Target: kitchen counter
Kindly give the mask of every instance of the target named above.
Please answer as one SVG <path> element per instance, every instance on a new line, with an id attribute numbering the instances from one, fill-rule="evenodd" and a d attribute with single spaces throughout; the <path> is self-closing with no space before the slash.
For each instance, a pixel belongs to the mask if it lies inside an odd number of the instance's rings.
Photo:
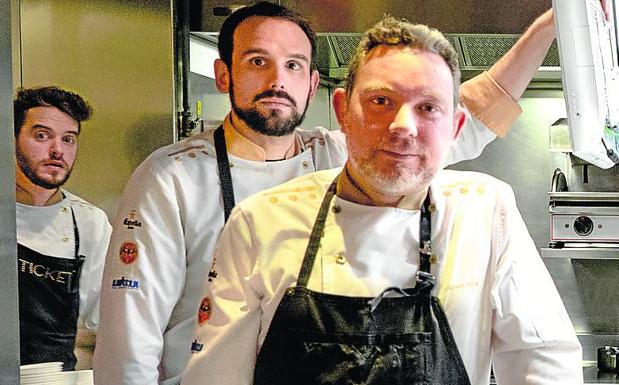
<path id="1" fill-rule="evenodd" d="M 619 375 L 615 373 L 609 372 L 600 372 L 596 366 L 592 366 L 588 367 L 583 367 L 584 383 L 593 385 L 600 384 L 619 384 Z"/>

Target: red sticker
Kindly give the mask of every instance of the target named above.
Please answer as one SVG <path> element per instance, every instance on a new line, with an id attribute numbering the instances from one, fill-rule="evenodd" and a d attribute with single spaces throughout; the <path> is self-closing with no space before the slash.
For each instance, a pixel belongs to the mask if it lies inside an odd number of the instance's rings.
<path id="1" fill-rule="evenodd" d="M 133 242 L 126 241 L 122 243 L 120 247 L 119 256 L 122 262 L 126 264 L 131 264 L 137 259 L 138 255 L 138 250 L 137 245 Z"/>
<path id="2" fill-rule="evenodd" d="M 198 321 L 200 326 L 201 326 L 209 320 L 211 313 L 211 309 L 210 300 L 206 296 L 202 301 L 199 308 L 198 315 Z"/>

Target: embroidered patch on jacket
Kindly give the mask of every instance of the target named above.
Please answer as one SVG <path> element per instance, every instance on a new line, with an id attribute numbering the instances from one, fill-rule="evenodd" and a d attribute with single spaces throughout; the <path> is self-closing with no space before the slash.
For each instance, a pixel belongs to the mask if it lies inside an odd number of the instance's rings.
<path id="1" fill-rule="evenodd" d="M 127 227 L 127 229 L 131 230 L 135 228 L 136 227 L 142 227 L 142 223 L 137 219 L 137 212 L 134 208 L 129 211 L 128 217 L 124 218 L 123 225 Z"/>
<path id="2" fill-rule="evenodd" d="M 197 353 L 203 350 L 203 344 L 200 343 L 196 340 L 198 339 L 194 339 L 191 345 L 191 353 Z"/>
<path id="3" fill-rule="evenodd" d="M 212 282 L 213 280 L 217 278 L 218 274 L 215 269 L 212 269 L 208 274 L 208 282 Z"/>
<path id="4" fill-rule="evenodd" d="M 123 276 L 123 277 L 117 279 L 113 279 L 112 282 L 112 288 L 115 289 L 132 289 L 136 290 L 139 289 L 139 281 L 137 280 L 132 279 L 128 279 Z"/>
<path id="5" fill-rule="evenodd" d="M 199 308 L 198 315 L 198 321 L 200 326 L 201 326 L 208 321 L 211 315 L 211 308 L 210 301 L 208 297 L 205 297 L 202 301 Z"/>
<path id="6" fill-rule="evenodd" d="M 138 251 L 137 244 L 133 242 L 127 241 L 121 244 L 119 252 L 119 256 L 122 262 L 126 264 L 130 264 L 136 261 L 138 257 Z"/>

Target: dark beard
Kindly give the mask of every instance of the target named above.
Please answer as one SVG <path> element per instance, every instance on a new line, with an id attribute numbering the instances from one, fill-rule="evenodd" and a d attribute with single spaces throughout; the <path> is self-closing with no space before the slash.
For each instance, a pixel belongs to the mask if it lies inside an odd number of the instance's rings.
<path id="1" fill-rule="evenodd" d="M 69 177 L 73 168 L 69 169 L 67 173 L 63 179 L 57 182 L 50 182 L 39 177 L 36 173 L 28 160 L 17 147 L 16 156 L 17 163 L 20 168 L 26 177 L 34 184 L 45 189 L 51 190 L 56 189 L 60 187 L 65 184 Z"/>
<path id="2" fill-rule="evenodd" d="M 248 127 L 263 135 L 279 137 L 288 135 L 294 132 L 295 128 L 299 126 L 305 118 L 305 114 L 309 105 L 310 96 L 308 94 L 303 113 L 299 114 L 296 108 L 297 104 L 288 94 L 283 91 L 275 90 L 268 90 L 259 94 L 254 97 L 254 102 L 262 98 L 269 97 L 277 97 L 284 98 L 291 102 L 294 108 L 292 116 L 286 117 L 282 116 L 280 111 L 276 110 L 271 111 L 267 116 L 263 115 L 255 108 L 239 108 L 235 102 L 233 83 L 231 81 L 230 94 L 230 98 L 232 109 L 237 116 L 246 123 Z"/>

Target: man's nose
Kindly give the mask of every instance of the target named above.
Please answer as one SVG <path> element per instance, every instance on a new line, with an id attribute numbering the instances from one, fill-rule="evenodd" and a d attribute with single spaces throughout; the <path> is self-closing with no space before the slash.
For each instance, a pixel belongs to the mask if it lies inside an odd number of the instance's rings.
<path id="1" fill-rule="evenodd" d="M 413 107 L 407 104 L 401 105 L 396 114 L 392 123 L 391 123 L 389 128 L 391 132 L 400 136 L 408 136 L 417 137 L 418 134 L 416 118 Z"/>
<path id="2" fill-rule="evenodd" d="M 281 90 L 285 89 L 286 79 L 287 74 L 285 69 L 281 66 L 273 66 L 270 71 L 269 88 L 274 89 Z"/>
<path id="3" fill-rule="evenodd" d="M 63 154 L 63 144 L 64 144 L 61 139 L 55 139 L 51 141 L 50 146 L 49 153 L 50 151 L 50 157 L 53 159 L 61 159 Z"/>

